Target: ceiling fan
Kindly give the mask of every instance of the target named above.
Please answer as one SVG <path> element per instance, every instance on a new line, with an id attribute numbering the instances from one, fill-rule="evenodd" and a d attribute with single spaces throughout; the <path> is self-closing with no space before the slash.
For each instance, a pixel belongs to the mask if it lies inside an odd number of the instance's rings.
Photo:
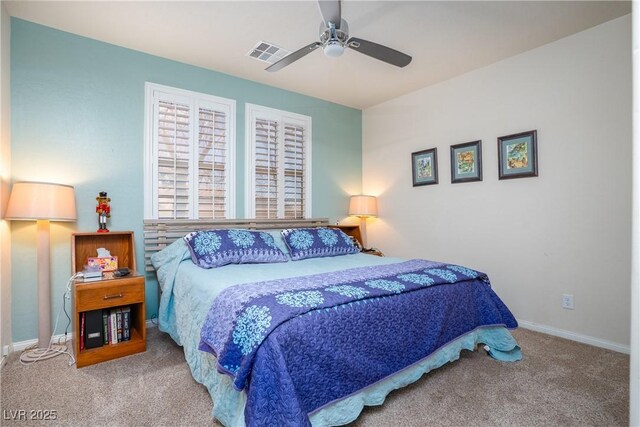
<path id="1" fill-rule="evenodd" d="M 349 36 L 348 22 L 341 18 L 341 5 L 340 0 L 319 0 L 318 2 L 323 20 L 320 25 L 320 40 L 312 43 L 290 54 L 265 69 L 270 72 L 277 71 L 298 60 L 322 46 L 324 52 L 328 57 L 339 57 L 347 47 L 371 57 L 399 67 L 404 67 L 411 62 L 412 57 L 396 50 L 370 41 Z"/>

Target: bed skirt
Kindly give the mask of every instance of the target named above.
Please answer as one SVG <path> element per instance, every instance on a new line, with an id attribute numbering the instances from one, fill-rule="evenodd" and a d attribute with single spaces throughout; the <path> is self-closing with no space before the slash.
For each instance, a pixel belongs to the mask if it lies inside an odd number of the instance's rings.
<path id="1" fill-rule="evenodd" d="M 308 415 L 313 426 L 336 426 L 350 423 L 358 417 L 364 406 L 382 405 L 386 397 L 391 391 L 404 387 L 416 381 L 424 374 L 455 360 L 459 359 L 462 350 L 472 351 L 480 344 L 484 344 L 489 355 L 497 360 L 508 362 L 521 360 L 521 352 L 515 340 L 507 329 L 501 326 L 479 328 L 464 335 L 445 345 L 420 361 L 347 397 L 330 403 Z M 206 386 L 214 403 L 212 416 L 228 427 L 245 427 L 244 410 L 246 402 L 246 393 L 235 390 L 230 376 L 218 373 L 215 368 L 216 360 L 210 353 L 198 352 L 199 363 L 190 364 L 195 379 Z"/>

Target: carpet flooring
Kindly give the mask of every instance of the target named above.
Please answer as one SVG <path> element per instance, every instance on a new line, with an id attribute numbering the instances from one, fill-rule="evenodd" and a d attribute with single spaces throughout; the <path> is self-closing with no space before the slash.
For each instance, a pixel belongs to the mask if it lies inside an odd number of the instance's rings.
<path id="1" fill-rule="evenodd" d="M 489 358 L 484 351 L 463 352 L 460 359 L 424 376 L 414 384 L 391 393 L 382 406 L 366 408 L 353 426 L 544 426 L 628 426 L 628 400 L 629 356 L 522 329 L 513 332 L 523 349 L 524 359 L 516 363 L 502 363 Z M 206 389 L 193 380 L 181 349 L 165 334 L 152 327 L 148 332 L 147 352 L 79 369 L 68 366 L 68 357 L 62 356 L 28 366 L 21 365 L 16 354 L 10 355 L 0 374 L 2 426 L 46 425 L 77 426 L 119 425 L 124 426 L 220 426 L 209 416 L 212 404 Z M 55 411 L 57 419 L 39 422 L 28 419 L 30 415 L 43 415 L 39 411 Z M 13 419 L 23 409 L 27 420 Z"/>

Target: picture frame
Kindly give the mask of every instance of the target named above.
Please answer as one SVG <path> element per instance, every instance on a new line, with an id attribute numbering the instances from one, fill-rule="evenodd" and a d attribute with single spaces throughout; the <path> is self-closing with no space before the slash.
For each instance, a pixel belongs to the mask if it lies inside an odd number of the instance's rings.
<path id="1" fill-rule="evenodd" d="M 498 138 L 498 156 L 499 180 L 507 179 L 529 177 L 538 177 L 537 143 L 537 130 L 528 131 L 504 136 Z"/>
<path id="2" fill-rule="evenodd" d="M 437 148 L 432 148 L 412 153 L 412 169 L 413 187 L 426 185 L 438 184 L 438 173 L 437 152 Z"/>
<path id="3" fill-rule="evenodd" d="M 482 181 L 482 147 L 481 140 L 459 144 L 451 145 L 450 149 L 451 163 L 451 183 L 459 183 L 477 181 Z"/>

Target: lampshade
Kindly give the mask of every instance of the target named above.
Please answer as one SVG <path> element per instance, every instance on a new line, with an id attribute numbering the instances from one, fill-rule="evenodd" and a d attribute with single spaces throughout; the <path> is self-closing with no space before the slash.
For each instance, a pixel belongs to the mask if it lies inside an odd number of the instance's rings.
<path id="1" fill-rule="evenodd" d="M 75 221 L 77 217 L 76 212 L 76 207 L 74 190 L 73 186 L 59 184 L 36 182 L 17 182 L 13 185 L 5 217 L 5 219 L 16 220 L 41 220 L 64 221 Z"/>
<path id="2" fill-rule="evenodd" d="M 357 195 L 355 196 L 351 196 L 350 200 L 349 211 L 349 215 L 364 217 L 377 216 L 377 200 L 375 196 L 361 195 Z"/>

